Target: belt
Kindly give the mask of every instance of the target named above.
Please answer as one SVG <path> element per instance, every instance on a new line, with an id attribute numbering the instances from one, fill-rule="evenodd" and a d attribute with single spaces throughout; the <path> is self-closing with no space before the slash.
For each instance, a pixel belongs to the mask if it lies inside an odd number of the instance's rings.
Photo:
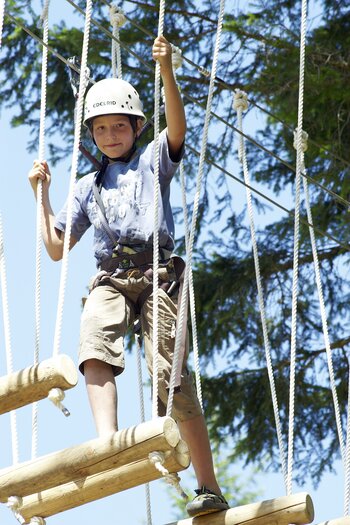
<path id="1" fill-rule="evenodd" d="M 99 266 L 99 269 L 109 272 L 112 272 L 118 269 L 122 269 L 126 270 L 136 268 L 145 267 L 153 263 L 153 249 L 150 249 L 138 252 L 129 247 L 118 247 L 118 249 L 114 252 L 112 256 L 102 261 Z M 170 258 L 171 252 L 164 249 L 159 250 L 160 261 L 165 262 Z"/>

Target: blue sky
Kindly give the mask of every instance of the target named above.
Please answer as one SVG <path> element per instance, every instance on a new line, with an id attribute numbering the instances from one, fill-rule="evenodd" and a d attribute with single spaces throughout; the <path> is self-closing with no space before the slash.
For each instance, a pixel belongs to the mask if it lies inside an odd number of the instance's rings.
<path id="1" fill-rule="evenodd" d="M 1 177 L 0 210 L 3 220 L 8 287 L 14 369 L 18 370 L 30 366 L 33 361 L 34 343 L 35 240 L 35 202 L 26 176 L 36 155 L 27 154 L 26 147 L 29 137 L 29 129 L 11 129 L 8 124 L 11 114 L 4 110 L 1 115 L 0 132 L 0 150 L 3 161 L 3 172 Z M 83 379 L 80 375 L 77 387 L 67 393 L 65 402 L 72 415 L 67 419 L 47 400 L 39 402 L 39 455 L 62 449 L 95 437 L 95 431 L 87 400 Z M 61 352 L 67 354 L 76 362 L 82 296 L 86 293 L 87 284 L 95 269 L 92 253 L 90 231 L 70 254 L 68 278 L 63 318 Z M 104 525 L 119 523 L 138 525 L 146 523 L 144 487 L 133 489 L 49 518 L 47 522 L 51 525 L 95 524 L 103 521 Z M 61 265 L 51 261 L 43 249 L 42 266 L 41 360 L 52 355 Z M 310 486 L 294 487 L 294 492 L 307 490 L 313 498 L 316 510 L 316 523 L 341 516 L 343 512 L 343 472 L 339 463 L 335 466 L 337 475 L 326 475 L 317 492 Z M 127 369 L 118 381 L 120 427 L 136 425 L 140 419 L 135 356 L 129 355 L 127 361 Z M 165 524 L 174 520 L 174 514 L 170 507 L 167 487 L 164 482 L 155 482 L 151 485 L 153 525 Z M 58 211 L 65 199 L 68 189 L 70 170 L 70 158 L 54 169 L 51 190 L 51 199 L 54 210 Z M 20 461 L 29 460 L 31 443 L 31 410 L 29 406 L 17 411 L 19 435 Z M 281 475 L 267 475 L 262 473 L 256 477 L 256 488 L 263 491 L 262 500 L 284 495 L 284 488 Z M 12 463 L 9 415 L 3 415 L 0 419 L 0 468 Z M 5 505 L 0 505 L 0 524 L 11 525 L 17 522 Z M 6 375 L 6 365 L 2 325 L 0 331 L 0 375 Z M 238 465 L 232 465 L 232 472 L 247 477 L 247 470 Z M 148 390 L 146 396 L 147 419 L 151 418 L 151 403 Z M 184 478 L 185 486 L 192 486 L 187 473 Z M 55 13 L 58 7 L 58 1 L 51 1 Z M 71 8 L 67 5 L 67 17 L 71 16 Z M 175 190 L 174 198 L 180 199 Z"/>

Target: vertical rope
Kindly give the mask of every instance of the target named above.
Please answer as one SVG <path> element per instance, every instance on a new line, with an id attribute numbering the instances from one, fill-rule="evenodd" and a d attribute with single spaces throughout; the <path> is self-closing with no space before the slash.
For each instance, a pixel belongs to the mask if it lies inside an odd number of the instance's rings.
<path id="1" fill-rule="evenodd" d="M 258 299 L 262 326 L 266 360 L 274 413 L 279 450 L 281 466 L 286 489 L 287 489 L 287 469 L 285 451 L 283 441 L 282 431 L 275 383 L 271 357 L 271 350 L 268 332 L 262 282 L 260 270 L 260 264 L 256 237 L 254 216 L 251 193 L 250 177 L 243 134 L 239 134 L 239 139 L 238 156 L 243 168 L 244 178 L 246 187 L 247 207 L 252 243 L 252 247 L 258 294 Z M 248 108 L 247 94 L 237 89 L 234 96 L 234 107 L 237 111 L 238 129 L 243 133 L 242 113 Z"/>
<path id="2" fill-rule="evenodd" d="M 303 176 L 303 185 L 305 196 L 305 202 L 309 227 L 309 231 L 313 257 L 316 283 L 318 292 L 323 333 L 324 337 L 331 388 L 335 413 L 337 432 L 340 445 L 341 454 L 345 472 L 344 507 L 345 516 L 348 511 L 350 498 L 350 452 L 349 433 L 347 432 L 346 447 L 344 441 L 339 404 L 336 388 L 334 373 L 332 353 L 330 344 L 326 311 L 324 299 L 317 246 L 313 225 L 313 219 L 310 202 L 309 193 L 309 188 L 307 179 Z M 308 134 L 302 130 L 301 139 L 301 169 L 303 173 L 306 173 L 304 158 L 304 153 L 307 149 Z M 294 147 L 297 148 L 297 133 L 295 130 L 294 137 Z M 348 427 L 350 424 L 348 418 Z"/>
<path id="3" fill-rule="evenodd" d="M 2 296 L 3 314 L 4 333 L 7 368 L 7 374 L 11 374 L 13 371 L 13 363 L 11 341 L 10 326 L 9 311 L 7 287 L 6 269 L 4 249 L 3 230 L 2 217 L 0 213 L 0 280 Z M 17 464 L 19 460 L 19 452 L 18 439 L 17 424 L 16 411 L 14 410 L 10 412 L 10 420 L 12 439 L 12 452 L 13 464 Z"/>
<path id="4" fill-rule="evenodd" d="M 304 89 L 305 57 L 305 47 L 307 12 L 307 0 L 302 0 L 300 50 L 299 92 L 298 111 L 297 144 L 296 179 L 295 200 L 294 242 L 293 271 L 292 300 L 291 341 L 290 364 L 289 413 L 288 455 L 287 495 L 291 495 L 292 491 L 293 461 L 294 431 L 295 391 L 296 346 L 297 305 L 298 285 L 298 258 L 299 254 L 300 202 L 300 187 L 301 171 L 302 149 L 302 135 L 303 113 Z"/>
<path id="5" fill-rule="evenodd" d="M 77 115 L 75 124 L 73 153 L 71 171 L 67 211 L 67 220 L 64 243 L 62 265 L 57 312 L 54 341 L 53 356 L 58 355 L 60 350 L 61 333 L 64 301 L 68 269 L 68 259 L 72 222 L 72 211 L 73 205 L 74 189 L 78 165 L 80 136 L 81 136 L 81 125 L 83 113 L 84 96 L 88 81 L 86 73 L 87 69 L 87 62 L 91 20 L 92 4 L 92 0 L 87 0 L 86 5 L 86 11 L 84 35 L 81 66 L 79 84 L 79 94 L 77 108 Z"/>
<path id="6" fill-rule="evenodd" d="M 344 516 L 349 516 L 350 492 L 350 361 L 348 357 L 348 395 L 347 418 L 346 450 L 345 463 L 345 480 L 344 501 Z"/>
<path id="7" fill-rule="evenodd" d="M 139 392 L 140 414 L 140 418 L 141 422 L 145 422 L 145 409 L 143 387 L 142 362 L 141 355 L 142 345 L 140 337 L 137 333 L 135 337 L 137 345 L 137 366 L 138 386 Z M 150 494 L 150 484 L 146 482 L 145 487 L 146 507 L 147 521 L 147 525 L 152 525 L 151 497 Z"/>
<path id="8" fill-rule="evenodd" d="M 192 265 L 189 271 L 189 290 L 190 308 L 192 332 L 192 338 L 193 356 L 195 375 L 195 380 L 197 396 L 202 410 L 203 412 L 203 400 L 201 382 L 200 365 L 199 361 L 198 338 L 196 316 L 196 312 Z M 186 251 L 186 254 L 188 250 L 189 240 L 189 229 L 186 194 L 186 189 L 184 173 L 184 162 L 182 158 L 179 166 L 182 199 L 182 203 L 184 218 L 185 241 Z M 172 62 L 175 78 L 176 80 L 176 69 L 182 66 L 183 61 L 181 50 L 172 44 Z"/>
<path id="9" fill-rule="evenodd" d="M 160 64 L 156 60 L 155 71 L 155 85 L 154 108 L 154 221 L 153 244 L 153 372 L 152 405 L 152 418 L 158 418 L 158 386 L 159 364 L 159 357 L 158 353 L 159 341 L 158 323 L 159 321 L 159 307 L 158 303 L 159 299 L 158 274 L 159 266 L 159 194 L 160 190 L 159 177 L 159 131 L 160 109 Z M 158 36 L 163 35 L 165 0 L 160 1 L 159 13 Z"/>
<path id="10" fill-rule="evenodd" d="M 345 465 L 345 449 L 339 404 L 336 388 L 336 384 L 334 374 L 333 361 L 328 329 L 328 325 L 320 269 L 319 260 L 315 235 L 313 224 L 313 220 L 309 195 L 309 186 L 306 178 L 303 176 L 303 185 L 305 196 L 305 204 L 307 213 L 307 217 L 309 225 L 309 231 L 313 257 L 316 283 L 318 292 L 323 332 L 324 337 L 331 388 L 335 413 L 336 423 L 338 436 L 343 464 Z M 304 162 L 304 153 L 307 149 L 307 145 L 308 135 L 304 130 L 302 133 L 302 144 L 301 167 L 303 173 L 306 173 L 305 163 Z M 295 133 L 294 147 L 296 148 L 297 144 L 296 142 L 297 134 Z"/>
<path id="11" fill-rule="evenodd" d="M 41 313 L 41 264 L 42 242 L 42 182 L 39 178 L 38 183 L 36 217 L 36 257 L 35 302 L 35 343 L 33 364 L 36 365 L 39 363 L 40 349 L 40 335 Z M 48 43 L 48 13 L 50 0 L 46 0 L 41 18 L 43 25 L 43 37 L 42 64 L 41 87 L 41 105 L 40 116 L 39 139 L 38 158 L 41 163 L 45 158 L 45 132 L 46 110 L 47 80 L 48 72 L 47 73 L 48 53 L 47 45 Z M 37 454 L 38 438 L 38 403 L 34 402 L 32 406 L 32 447 L 31 456 L 33 460 Z"/>
<path id="12" fill-rule="evenodd" d="M 3 25 L 5 9 L 5 0 L 0 0 L 0 49 L 2 45 L 2 39 Z"/>
<path id="13" fill-rule="evenodd" d="M 110 19 L 113 30 L 112 33 L 113 35 L 111 51 L 112 67 L 113 77 L 122 79 L 122 71 L 121 50 L 119 40 L 120 40 L 119 33 L 119 28 L 125 23 L 126 19 L 122 10 L 118 7 L 114 5 L 111 5 L 109 10 L 110 14 Z"/>
<path id="14" fill-rule="evenodd" d="M 205 156 L 208 138 L 208 132 L 210 120 L 210 115 L 212 103 L 217 65 L 220 46 L 221 35 L 225 4 L 225 0 L 221 0 L 217 28 L 216 39 L 213 58 L 213 62 L 210 80 L 205 119 L 202 140 L 202 144 L 200 156 L 193 210 L 191 229 L 188 250 L 187 260 L 180 309 L 178 314 L 179 318 L 178 329 L 176 335 L 174 357 L 169 389 L 169 397 L 167 407 L 167 415 L 171 415 L 173 402 L 176 373 L 179 352 L 181 343 L 184 317 L 187 304 L 187 298 L 189 279 L 189 275 L 192 262 L 192 257 L 194 242 L 194 238 L 198 213 L 202 178 L 204 170 Z"/>
<path id="15" fill-rule="evenodd" d="M 198 336 L 196 318 L 195 295 L 194 290 L 192 265 L 189 272 L 189 285 L 190 307 L 192 331 L 192 337 L 193 355 L 195 375 L 196 390 L 198 399 L 203 412 L 203 397 L 202 393 L 201 380 L 198 344 Z M 185 234 L 186 253 L 188 252 L 189 240 L 188 215 L 186 197 L 186 191 L 184 175 L 184 164 L 181 160 L 180 169 L 180 178 L 182 194 L 182 203 L 184 216 Z"/>

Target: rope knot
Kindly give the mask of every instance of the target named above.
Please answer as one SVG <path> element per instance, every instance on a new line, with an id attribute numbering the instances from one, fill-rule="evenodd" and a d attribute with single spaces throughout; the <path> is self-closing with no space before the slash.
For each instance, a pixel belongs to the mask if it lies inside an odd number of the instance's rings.
<path id="1" fill-rule="evenodd" d="M 174 70 L 175 70 L 181 67 L 183 62 L 182 51 L 177 47 L 172 44 L 171 43 L 172 53 L 172 65 Z"/>
<path id="2" fill-rule="evenodd" d="M 61 402 L 65 397 L 65 395 L 62 389 L 58 388 L 52 388 L 49 393 L 48 396 L 49 400 L 53 402 L 53 404 L 59 408 L 67 418 L 70 414 L 69 410 L 65 407 L 64 406 Z"/>
<path id="3" fill-rule="evenodd" d="M 183 499 L 187 500 L 188 498 L 187 494 L 183 490 L 180 485 L 180 478 L 177 473 L 171 473 L 163 466 L 165 459 L 165 454 L 160 451 L 154 451 L 148 454 L 149 460 L 153 463 L 155 467 L 162 475 L 167 483 L 174 486 Z"/>
<path id="4" fill-rule="evenodd" d="M 166 468 L 163 466 L 165 459 L 164 453 L 159 451 L 155 451 L 150 453 L 149 454 L 149 459 L 151 462 L 160 473 L 165 477 L 168 473 L 169 474 Z"/>
<path id="5" fill-rule="evenodd" d="M 307 151 L 308 147 L 308 134 L 306 131 L 302 130 L 301 131 L 301 135 L 300 139 L 301 143 L 301 148 L 303 152 Z M 299 140 L 298 133 L 298 128 L 296 128 L 293 133 L 294 133 L 294 138 L 293 145 L 296 150 L 298 149 L 298 144 Z"/>
<path id="6" fill-rule="evenodd" d="M 7 505 L 13 513 L 15 517 L 19 522 L 22 525 L 26 522 L 19 510 L 22 506 L 23 505 L 23 501 L 21 497 L 17 496 L 10 496 L 7 501 Z"/>
<path id="7" fill-rule="evenodd" d="M 110 18 L 111 25 L 114 27 L 122 27 L 126 21 L 126 18 L 122 9 L 114 5 L 111 5 L 109 10 Z"/>
<path id="8" fill-rule="evenodd" d="M 247 93 L 238 89 L 236 89 L 234 95 L 233 106 L 236 111 L 239 109 L 243 110 L 241 111 L 245 111 L 248 109 L 249 105 L 247 98 Z"/>
<path id="9" fill-rule="evenodd" d="M 32 517 L 30 521 L 30 525 L 46 525 L 46 520 L 41 517 L 35 516 L 33 517 Z"/>

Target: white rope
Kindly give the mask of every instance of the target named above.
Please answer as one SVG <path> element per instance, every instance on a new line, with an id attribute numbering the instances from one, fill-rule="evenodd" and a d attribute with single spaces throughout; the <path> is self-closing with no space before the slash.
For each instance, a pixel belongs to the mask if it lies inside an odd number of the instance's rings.
<path id="1" fill-rule="evenodd" d="M 167 407 L 167 415 L 171 415 L 173 402 L 176 373 L 179 352 L 182 339 L 182 333 L 187 304 L 187 296 L 189 281 L 189 275 L 192 262 L 192 258 L 195 232 L 198 212 L 202 178 L 204 170 L 205 156 L 208 138 L 208 132 L 210 120 L 215 78 L 219 53 L 225 2 L 224 0 L 221 0 L 217 28 L 216 39 L 213 58 L 213 62 L 210 80 L 204 127 L 203 131 L 202 142 L 196 186 L 196 191 L 194 200 L 191 229 L 188 250 L 181 303 L 178 315 L 179 319 L 176 337 L 173 363 L 169 389 L 169 397 Z"/>
<path id="2" fill-rule="evenodd" d="M 37 189 L 36 226 L 36 264 L 35 297 L 35 343 L 33 365 L 39 364 L 40 348 L 40 331 L 41 309 L 41 264 L 42 242 L 42 182 L 39 178 Z M 40 163 L 45 159 L 45 133 L 46 111 L 47 77 L 48 50 L 46 46 L 48 43 L 48 13 L 50 0 L 46 0 L 43 10 L 41 18 L 43 25 L 43 43 L 42 58 L 41 93 L 41 104 L 40 117 L 38 157 Z M 34 402 L 32 406 L 32 447 L 31 456 L 33 460 L 36 457 L 38 444 L 38 403 Z"/>
<path id="3" fill-rule="evenodd" d="M 200 364 L 199 360 L 198 337 L 196 317 L 195 295 L 194 290 L 192 265 L 189 272 L 189 287 L 190 307 L 192 331 L 192 338 L 193 356 L 195 375 L 196 390 L 198 399 L 203 413 L 203 400 L 201 383 Z M 186 197 L 186 191 L 184 175 L 184 164 L 181 160 L 180 169 L 180 177 L 182 193 L 182 203 L 184 216 L 185 236 L 186 253 L 187 253 L 189 244 L 189 236 L 188 217 Z"/>
<path id="4" fill-rule="evenodd" d="M 30 521 L 30 525 L 46 525 L 46 522 L 44 518 L 36 516 L 33 516 Z"/>
<path id="5" fill-rule="evenodd" d="M 155 71 L 155 85 L 154 108 L 154 220 L 153 243 L 153 336 L 153 377 L 152 400 L 152 418 L 158 418 L 158 394 L 159 356 L 158 352 L 159 344 L 159 333 L 158 329 L 159 317 L 159 290 L 158 281 L 159 259 L 159 194 L 160 190 L 159 177 L 159 132 L 160 110 L 160 64 L 156 60 Z M 158 36 L 163 35 L 165 0 L 161 0 L 159 10 Z"/>
<path id="6" fill-rule="evenodd" d="M 3 230 L 2 217 L 0 213 L 0 280 L 2 297 L 3 313 L 3 320 L 6 356 L 7 368 L 7 374 L 11 374 L 13 371 L 13 359 L 11 343 L 10 323 L 7 284 L 6 269 L 4 247 Z M 13 464 L 17 464 L 19 460 L 19 450 L 17 424 L 16 411 L 12 410 L 10 413 L 10 420 L 12 440 L 12 452 Z"/>
<path id="7" fill-rule="evenodd" d="M 259 257 L 256 236 L 255 225 L 250 184 L 250 176 L 248 166 L 244 137 L 241 133 L 239 136 L 238 157 L 242 165 L 246 190 L 247 206 L 251 235 L 253 256 L 255 269 L 259 306 L 262 326 L 266 360 L 271 393 L 279 450 L 281 466 L 286 489 L 287 489 L 287 472 L 286 459 L 279 410 L 272 363 L 270 342 L 268 332 L 263 290 L 260 268 Z M 234 95 L 234 108 L 237 112 L 238 129 L 243 132 L 243 124 L 242 119 L 243 111 L 246 111 L 248 107 L 247 94 L 237 89 Z"/>
<path id="8" fill-rule="evenodd" d="M 67 220 L 64 243 L 59 295 L 54 341 L 53 357 L 58 356 L 60 349 L 60 345 L 64 300 L 68 269 L 68 260 L 72 221 L 72 214 L 74 191 L 75 182 L 77 173 L 79 153 L 79 147 L 81 132 L 81 125 L 83 113 L 84 96 L 88 81 L 86 73 L 91 19 L 92 5 L 92 0 L 87 0 L 86 5 L 86 13 L 81 65 L 79 85 L 79 94 L 77 108 L 77 115 L 75 123 L 74 142 L 71 171 L 67 210 Z"/>
<path id="9" fill-rule="evenodd" d="M 113 29 L 112 33 L 114 38 L 112 38 L 112 46 L 111 50 L 112 66 L 113 77 L 122 79 L 122 71 L 121 50 L 119 42 L 119 28 L 123 26 L 126 21 L 126 18 L 124 14 L 122 9 L 112 4 L 109 9 L 110 19 L 111 24 Z"/>
<path id="10" fill-rule="evenodd" d="M 145 422 L 145 408 L 143 388 L 142 360 L 142 354 L 141 356 L 142 348 L 141 339 L 139 334 L 135 334 L 135 336 L 137 347 L 137 365 L 138 387 L 139 392 L 140 414 L 140 418 L 141 422 Z M 150 484 L 146 482 L 145 487 L 146 508 L 147 520 L 147 525 L 152 525 L 151 497 L 150 496 Z"/>
<path id="11" fill-rule="evenodd" d="M 194 360 L 195 379 L 197 396 L 202 410 L 203 412 L 203 400 L 201 384 L 198 343 L 198 339 L 195 304 L 195 297 L 193 281 L 193 272 L 191 267 L 189 271 L 189 288 L 190 308 L 192 332 L 193 362 Z M 188 250 L 189 240 L 189 228 L 187 207 L 185 179 L 184 172 L 184 162 L 182 159 L 179 167 L 183 209 L 184 221 L 186 254 Z M 180 48 L 172 45 L 172 64 L 175 78 L 176 80 L 176 70 L 182 66 L 183 62 L 182 52 Z"/>
<path id="12" fill-rule="evenodd" d="M 307 213 L 307 217 L 309 225 L 309 231 L 313 257 L 316 283 L 318 292 L 322 326 L 325 344 L 331 389 L 335 413 L 337 431 L 339 440 L 342 459 L 345 471 L 345 477 L 347 481 L 345 484 L 344 503 L 344 508 L 349 508 L 350 488 L 348 485 L 350 482 L 350 463 L 349 459 L 350 451 L 345 449 L 341 418 L 338 398 L 334 373 L 332 353 L 329 336 L 327 317 L 324 298 L 316 240 L 313 225 L 313 219 L 310 202 L 309 193 L 309 186 L 306 178 L 303 178 L 303 185 L 305 196 L 305 204 Z M 304 174 L 306 171 L 304 157 L 304 153 L 307 149 L 308 145 L 308 134 L 302 130 L 301 137 L 301 169 Z M 294 147 L 297 148 L 297 129 L 294 133 Z M 347 439 L 346 448 L 350 445 Z"/>
<path id="13" fill-rule="evenodd" d="M 175 487 L 178 492 L 183 499 L 187 500 L 188 498 L 186 494 L 182 488 L 180 484 L 180 480 L 179 476 L 175 473 L 170 473 L 164 466 L 165 457 L 164 452 L 158 451 L 149 453 L 148 457 L 150 461 L 155 467 L 162 475 L 165 481 L 169 484 Z"/>
<path id="14" fill-rule="evenodd" d="M 350 492 L 350 361 L 348 357 L 348 395 L 347 418 L 346 450 L 345 459 L 345 480 L 344 501 L 344 516 L 349 516 Z"/>
<path id="15" fill-rule="evenodd" d="M 307 214 L 312 251 L 315 271 L 315 276 L 319 299 L 321 318 L 327 358 L 328 367 L 336 421 L 337 430 L 343 464 L 345 465 L 345 449 L 341 418 L 334 373 L 332 353 L 329 336 L 327 317 L 324 298 L 317 247 L 315 235 L 313 227 L 313 220 L 309 195 L 309 186 L 307 180 L 303 177 L 303 185 L 305 196 L 305 203 Z M 301 138 L 302 142 L 301 167 L 303 173 L 306 173 L 306 169 L 304 161 L 304 153 L 307 149 L 308 134 L 303 130 Z M 295 131 L 294 136 L 294 147 L 297 148 L 297 134 Z"/>
<path id="16" fill-rule="evenodd" d="M 60 409 L 67 418 L 70 414 L 69 410 L 62 404 L 63 399 L 65 398 L 65 394 L 63 390 L 59 388 L 53 388 L 49 391 L 48 398 L 56 407 Z"/>
<path id="17" fill-rule="evenodd" d="M 3 23 L 4 19 L 5 7 L 5 0 L 0 0 L 0 47 L 1 49 L 2 41 Z"/>
<path id="18" fill-rule="evenodd" d="M 287 493 L 289 496 L 292 492 L 293 460 L 294 432 L 295 390 L 296 341 L 297 313 L 298 277 L 299 234 L 300 216 L 300 190 L 301 168 L 302 146 L 302 134 L 303 112 L 305 59 L 305 47 L 307 12 L 307 0 L 302 0 L 302 5 L 300 39 L 300 60 L 299 83 L 298 117 L 297 136 L 296 186 L 295 197 L 294 245 L 293 268 L 292 307 L 291 330 L 290 374 L 289 403 L 289 423 L 288 446 L 288 465 L 287 488 Z"/>
<path id="19" fill-rule="evenodd" d="M 21 525 L 23 525 L 26 521 L 23 517 L 20 512 L 20 508 L 22 507 L 23 501 L 21 497 L 16 496 L 12 496 L 8 498 L 7 505 Z"/>

